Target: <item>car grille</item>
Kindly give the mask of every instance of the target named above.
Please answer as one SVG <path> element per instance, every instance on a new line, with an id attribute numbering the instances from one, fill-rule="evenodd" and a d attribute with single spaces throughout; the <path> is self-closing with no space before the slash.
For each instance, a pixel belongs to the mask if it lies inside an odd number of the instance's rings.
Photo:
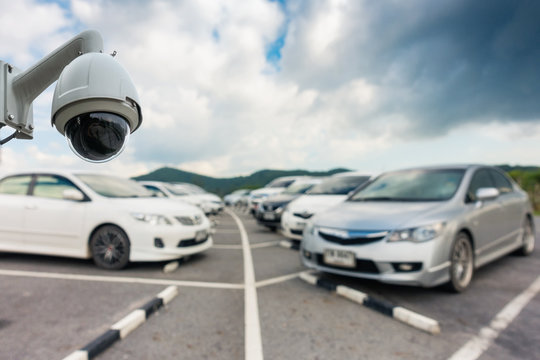
<path id="1" fill-rule="evenodd" d="M 312 217 L 315 214 L 311 213 L 304 212 L 302 213 L 293 213 L 293 215 L 304 219 L 308 219 Z"/>
<path id="2" fill-rule="evenodd" d="M 303 234 L 303 230 L 292 229 L 290 230 L 292 234 L 298 235 L 302 235 Z"/>
<path id="3" fill-rule="evenodd" d="M 355 235 L 355 233 L 350 233 L 350 237 L 345 238 L 341 237 L 331 234 L 326 233 L 323 231 L 319 230 L 318 233 L 321 237 L 327 241 L 343 245 L 362 245 L 371 243 L 379 241 L 385 238 L 388 232 L 377 232 L 372 235 L 369 233 L 364 233 L 361 235 Z"/>
<path id="4" fill-rule="evenodd" d="M 175 219 L 182 224 L 187 226 L 198 225 L 202 224 L 203 220 L 202 216 L 198 215 L 194 215 L 196 216 L 176 216 Z"/>
<path id="5" fill-rule="evenodd" d="M 260 210 L 263 211 L 274 211 L 281 207 L 281 205 L 279 204 L 274 204 L 276 205 L 270 204 L 266 204 L 264 203 L 260 205 Z"/>
<path id="6" fill-rule="evenodd" d="M 182 240 L 178 243 L 177 247 L 188 247 L 198 245 L 203 243 L 207 241 L 208 239 L 208 235 L 207 237 L 203 239 L 198 241 L 194 238 L 192 239 L 188 239 Z"/>
<path id="7" fill-rule="evenodd" d="M 318 253 L 320 254 L 316 254 L 316 260 L 318 265 L 326 267 L 331 268 L 349 271 L 353 271 L 365 273 L 376 274 L 380 273 L 378 269 L 374 262 L 370 260 L 360 259 L 356 259 L 356 268 L 347 268 L 326 264 L 324 261 L 323 254 Z"/>

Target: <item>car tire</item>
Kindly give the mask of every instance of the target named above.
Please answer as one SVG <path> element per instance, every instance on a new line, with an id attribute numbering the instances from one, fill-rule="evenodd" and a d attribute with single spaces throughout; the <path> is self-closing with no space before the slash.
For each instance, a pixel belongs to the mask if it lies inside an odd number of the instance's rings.
<path id="1" fill-rule="evenodd" d="M 522 256 L 526 256 L 530 255 L 533 251 L 535 246 L 535 236 L 533 226 L 530 218 L 527 217 L 524 221 L 522 231 L 522 248 L 518 249 L 517 253 Z"/>
<path id="2" fill-rule="evenodd" d="M 90 248 L 94 262 L 98 267 L 110 270 L 118 270 L 123 268 L 129 263 L 130 247 L 130 243 L 128 238 L 124 231 L 118 227 L 113 225 L 106 225 L 97 229 L 92 235 L 90 241 Z"/>
<path id="3" fill-rule="evenodd" d="M 473 250 L 469 236 L 463 232 L 459 232 L 455 239 L 450 254 L 450 282 L 447 284 L 450 291 L 458 293 L 464 291 L 470 284 L 472 280 L 474 272 L 474 267 Z"/>

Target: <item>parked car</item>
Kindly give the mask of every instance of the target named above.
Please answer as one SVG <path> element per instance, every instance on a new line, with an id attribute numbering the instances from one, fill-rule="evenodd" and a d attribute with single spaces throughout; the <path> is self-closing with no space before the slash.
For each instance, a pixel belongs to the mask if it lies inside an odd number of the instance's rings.
<path id="1" fill-rule="evenodd" d="M 371 175 L 361 172 L 345 172 L 333 175 L 311 189 L 304 194 L 287 205 L 282 214 L 281 219 L 281 228 L 284 236 L 294 241 L 300 241 L 306 222 L 315 214 L 339 203 L 345 200 L 349 193 L 365 183 L 370 179 Z"/>
<path id="2" fill-rule="evenodd" d="M 152 192 L 156 196 L 164 197 L 185 202 L 198 207 L 206 214 L 204 215 L 216 214 L 224 208 L 220 198 L 212 194 L 201 193 L 193 188 L 180 184 L 156 181 L 139 181 L 139 183 Z"/>
<path id="3" fill-rule="evenodd" d="M 210 209 L 210 214 L 216 214 L 222 211 L 225 205 L 223 200 L 217 195 L 209 192 L 197 185 L 188 183 L 182 183 L 173 183 L 174 185 L 187 191 L 191 194 L 199 196 L 207 205 Z"/>
<path id="4" fill-rule="evenodd" d="M 200 209 L 191 205 L 155 197 L 141 185 L 134 181 L 113 176 L 83 172 L 53 171 L 14 172 L 0 178 L 0 251 L 41 254 L 93 259 L 97 266 L 107 269 L 121 269 L 130 261 L 156 261 L 169 260 L 201 252 L 211 247 L 213 242 L 210 232 L 210 222 Z"/>
<path id="5" fill-rule="evenodd" d="M 532 210 L 527 193 L 497 168 L 477 165 L 418 168 L 387 173 L 378 177 L 338 206 L 316 215 L 305 229 L 301 252 L 303 263 L 310 268 L 343 275 L 380 280 L 384 282 L 429 287 L 446 283 L 455 292 L 463 291 L 470 285 L 475 269 L 515 250 L 526 256 L 534 250 L 535 236 Z"/>
<path id="6" fill-rule="evenodd" d="M 287 176 L 285 177 L 279 177 L 273 180 L 262 188 L 256 189 L 251 191 L 248 200 L 248 206 L 249 212 L 253 215 L 255 215 L 255 212 L 260 202 L 264 200 L 268 197 L 272 195 L 278 194 L 282 192 L 289 186 L 298 180 L 309 178 L 305 176 Z"/>
<path id="7" fill-rule="evenodd" d="M 250 190 L 246 189 L 239 189 L 237 190 L 236 190 L 231 193 L 224 196 L 224 201 L 226 206 L 238 206 L 241 201 L 243 196 L 250 194 Z"/>
<path id="8" fill-rule="evenodd" d="M 322 179 L 320 178 L 308 178 L 310 179 L 299 180 L 295 182 L 283 191 L 282 193 L 270 196 L 265 200 L 260 203 L 256 211 L 255 216 L 258 223 L 259 224 L 268 228 L 274 231 L 281 226 L 281 214 L 283 213 L 283 209 L 292 201 L 305 193 L 314 186 L 321 183 Z"/>

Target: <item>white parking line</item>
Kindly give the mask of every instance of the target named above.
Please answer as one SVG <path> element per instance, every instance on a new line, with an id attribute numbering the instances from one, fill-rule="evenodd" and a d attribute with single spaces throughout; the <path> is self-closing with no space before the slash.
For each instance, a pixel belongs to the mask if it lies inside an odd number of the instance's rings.
<path id="1" fill-rule="evenodd" d="M 279 243 L 279 241 L 270 241 L 268 242 L 256 243 L 250 246 L 253 249 L 269 247 L 277 246 Z"/>
<path id="2" fill-rule="evenodd" d="M 247 233 L 241 221 L 236 214 L 228 209 L 224 210 L 233 217 L 239 228 L 241 236 L 243 248 L 244 268 L 245 303 L 245 359 L 250 360 L 263 360 L 263 355 L 261 333 L 258 307 L 257 292 L 255 280 L 254 269 Z"/>
<path id="3" fill-rule="evenodd" d="M 230 250 L 241 250 L 243 249 L 242 245 L 229 245 L 225 244 L 219 245 L 214 244 L 212 247 L 214 249 L 218 249 L 223 250 L 221 249 Z"/>
<path id="4" fill-rule="evenodd" d="M 133 283 L 157 285 L 172 285 L 188 287 L 210 288 L 223 289 L 243 289 L 245 285 L 241 284 L 205 282 L 186 281 L 159 279 L 127 277 L 97 276 L 71 274 L 53 273 L 26 271 L 10 270 L 0 269 L 0 275 L 10 276 L 57 279 L 66 280 L 95 281 L 100 282 L 127 283 Z"/>
<path id="5" fill-rule="evenodd" d="M 296 278 L 300 276 L 307 271 L 303 271 L 296 273 L 287 275 L 269 279 L 257 282 L 256 285 L 257 288 L 263 287 L 287 281 Z"/>
<path id="6" fill-rule="evenodd" d="M 237 250 L 241 250 L 243 249 L 243 245 L 238 245 L 230 244 L 232 245 L 222 244 L 217 244 L 219 245 L 214 244 L 211 248 L 218 249 Z M 270 241 L 268 242 L 257 243 L 249 246 L 251 247 L 249 248 L 253 249 L 269 247 L 277 246 L 279 242 L 280 241 Z"/>
<path id="7" fill-rule="evenodd" d="M 478 335 L 465 344 L 465 345 L 450 357 L 449 360 L 474 360 L 479 358 L 489 347 L 498 336 L 519 314 L 523 309 L 540 291 L 540 276 L 538 276 L 534 282 L 525 290 L 504 307 L 495 317 L 488 326 L 481 329 Z"/>

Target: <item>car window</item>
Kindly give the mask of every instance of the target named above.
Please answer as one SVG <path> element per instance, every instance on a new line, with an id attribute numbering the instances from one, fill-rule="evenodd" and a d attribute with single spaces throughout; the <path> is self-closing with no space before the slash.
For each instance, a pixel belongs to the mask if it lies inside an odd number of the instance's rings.
<path id="1" fill-rule="evenodd" d="M 350 199 L 350 201 L 443 201 L 452 198 L 458 189 L 464 174 L 464 170 L 458 169 L 427 169 L 425 170 L 407 170 L 384 174 L 379 177 L 357 192 Z"/>
<path id="2" fill-rule="evenodd" d="M 288 187 L 287 188 L 287 189 L 282 193 L 291 195 L 298 194 L 302 194 L 306 192 L 316 184 L 310 183 L 301 183 L 299 184 L 293 184 Z"/>
<path id="3" fill-rule="evenodd" d="M 154 196 L 159 197 L 167 197 L 167 195 L 161 190 L 158 187 L 151 185 L 144 184 L 143 186 L 149 190 Z"/>
<path id="4" fill-rule="evenodd" d="M 472 202 L 476 201 L 476 193 L 478 189 L 483 188 L 491 188 L 496 187 L 487 169 L 480 169 L 475 172 L 472 178 L 467 192 L 467 196 L 466 201 L 468 202 Z"/>
<path id="5" fill-rule="evenodd" d="M 56 176 L 50 175 L 38 175 L 36 181 L 33 188 L 32 196 L 58 199 L 62 199 L 64 190 L 70 189 L 74 189 L 78 190 L 76 186 L 69 180 L 63 177 Z"/>
<path id="6" fill-rule="evenodd" d="M 76 176 L 95 192 L 102 196 L 113 198 L 127 198 L 148 197 L 152 197 L 152 193 L 143 186 L 135 181 L 127 179 L 112 176 L 89 174 L 80 174 Z"/>
<path id="7" fill-rule="evenodd" d="M 172 184 L 169 186 L 165 186 L 167 190 L 176 196 L 180 196 L 193 195 L 194 193 L 192 190 L 185 187 L 181 185 L 176 185 Z"/>
<path id="8" fill-rule="evenodd" d="M 0 181 L 0 193 L 4 194 L 19 195 L 26 195 L 28 192 L 28 187 L 32 180 L 32 175 L 24 175 L 22 176 L 16 176 L 8 177 Z"/>
<path id="9" fill-rule="evenodd" d="M 315 195 L 345 195 L 352 191 L 369 180 L 369 176 L 342 176 L 340 177 L 333 177 L 326 180 L 314 186 L 306 192 L 306 194 Z"/>
<path id="10" fill-rule="evenodd" d="M 506 193 L 512 192 L 513 187 L 511 183 L 504 175 L 499 172 L 495 170 L 490 170 L 490 174 L 492 175 L 495 185 L 501 194 Z"/>
<path id="11" fill-rule="evenodd" d="M 270 183 L 264 187 L 275 188 L 279 188 L 283 187 L 285 188 L 292 184 L 295 180 L 294 179 L 290 180 L 275 180 Z"/>

